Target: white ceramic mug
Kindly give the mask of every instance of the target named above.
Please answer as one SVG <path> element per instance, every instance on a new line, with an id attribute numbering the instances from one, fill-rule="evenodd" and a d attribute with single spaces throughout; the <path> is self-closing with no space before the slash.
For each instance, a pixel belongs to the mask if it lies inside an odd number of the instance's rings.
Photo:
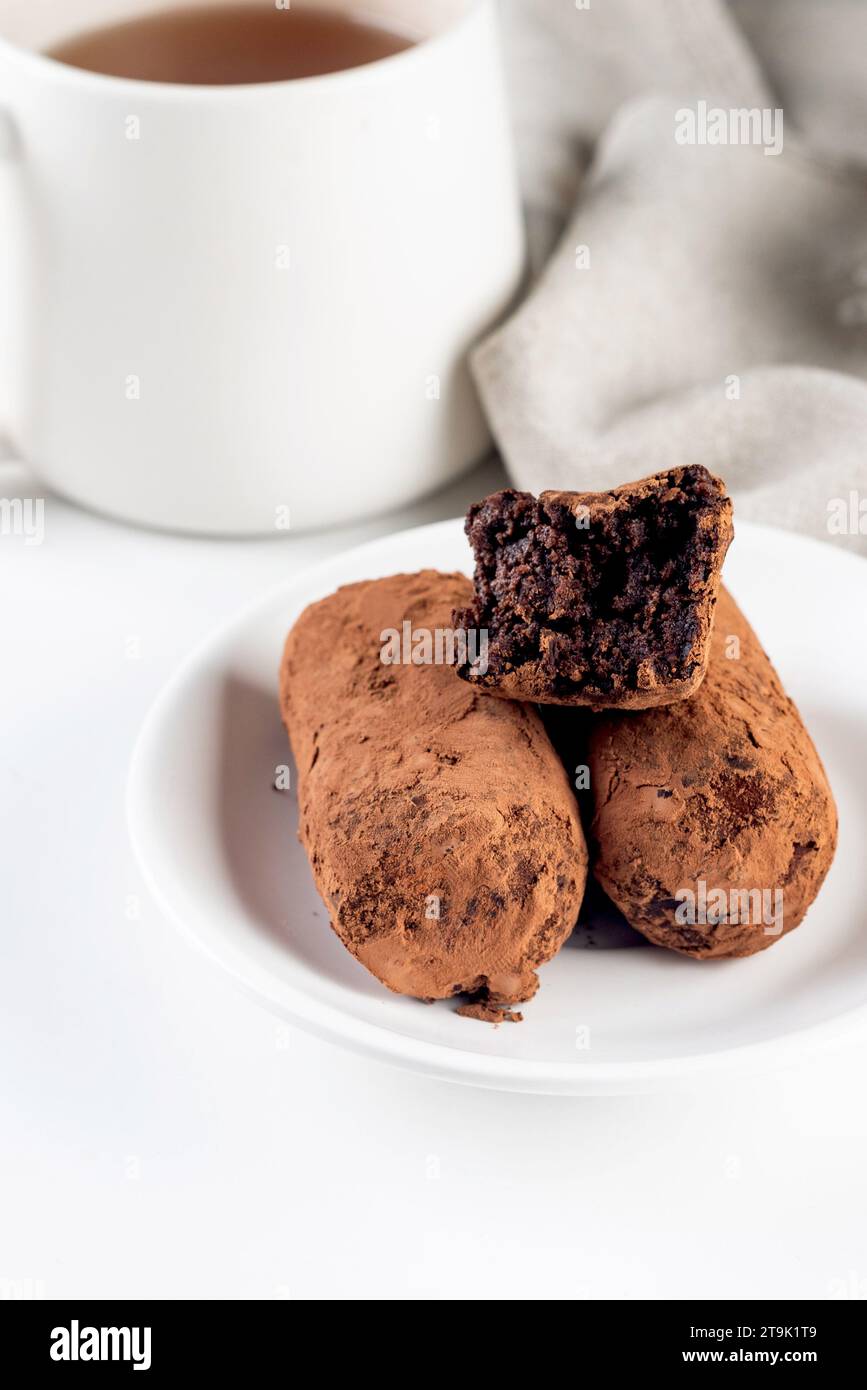
<path id="1" fill-rule="evenodd" d="M 335 523 L 398 506 L 444 483 L 482 454 L 490 441 L 465 362 L 468 347 L 505 311 L 522 278 L 524 246 L 492 0 L 330 0 L 326 7 L 357 10 L 428 38 L 376 63 L 325 76 L 250 86 L 198 87 L 125 80 L 81 71 L 44 57 L 40 51 L 87 28 L 171 6 L 164 0 L 0 0 L 0 280 L 10 304 L 0 320 L 4 431 L 39 478 L 64 495 L 108 514 L 157 527 L 215 533 L 257 533 Z"/>

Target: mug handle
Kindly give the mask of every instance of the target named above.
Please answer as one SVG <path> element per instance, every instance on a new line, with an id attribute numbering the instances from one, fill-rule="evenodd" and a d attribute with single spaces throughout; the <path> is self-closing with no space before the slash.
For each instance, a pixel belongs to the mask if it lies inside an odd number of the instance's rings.
<path id="1" fill-rule="evenodd" d="M 20 152 L 20 144 L 17 128 L 11 114 L 0 105 L 0 163 L 10 163 L 18 160 Z M 0 416 L 0 465 L 12 462 L 19 461 L 19 455 L 9 434 L 4 420 Z"/>

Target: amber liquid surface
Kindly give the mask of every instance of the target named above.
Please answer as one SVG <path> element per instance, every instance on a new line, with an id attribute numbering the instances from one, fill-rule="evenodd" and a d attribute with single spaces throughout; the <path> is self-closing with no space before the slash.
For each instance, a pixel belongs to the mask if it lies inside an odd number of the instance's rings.
<path id="1" fill-rule="evenodd" d="M 339 10 L 307 7 L 299 0 L 294 0 L 289 9 L 279 9 L 269 0 L 254 4 L 209 5 L 203 8 L 182 7 L 129 20 L 77 35 L 48 50 L 49 56 L 68 65 L 111 76 L 179 84 L 228 85 L 281 81 L 320 75 L 361 66 L 406 50 L 417 41 L 408 35 Z"/>

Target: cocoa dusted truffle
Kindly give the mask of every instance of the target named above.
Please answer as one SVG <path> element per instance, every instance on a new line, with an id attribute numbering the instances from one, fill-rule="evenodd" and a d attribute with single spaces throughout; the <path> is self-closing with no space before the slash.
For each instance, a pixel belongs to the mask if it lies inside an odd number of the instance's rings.
<path id="1" fill-rule="evenodd" d="M 452 609 L 467 605 L 472 589 L 465 576 L 426 571 L 350 585 L 306 609 L 288 635 L 281 671 L 281 707 L 297 764 L 300 834 L 334 929 L 348 950 L 392 991 L 425 999 L 470 995 L 471 1017 L 503 1018 L 502 1006 L 529 999 L 537 988 L 536 968 L 553 957 L 574 926 L 586 881 L 587 849 L 568 779 L 534 707 L 486 698 L 459 681 L 448 663 Z"/>
<path id="2" fill-rule="evenodd" d="M 717 606 L 708 674 L 692 700 L 637 714 L 611 714 L 592 720 L 588 738 L 593 811 L 594 875 L 633 927 L 657 944 L 700 958 L 750 955 L 767 947 L 800 923 L 822 884 L 833 857 L 837 834 L 836 808 L 822 764 L 797 711 L 752 630 L 730 595 L 722 588 Z"/>
<path id="3" fill-rule="evenodd" d="M 699 466 L 674 469 L 604 493 L 544 491 L 539 498 L 507 488 L 470 507 L 465 528 L 476 558 L 474 602 L 455 616 L 455 624 L 488 632 L 485 659 L 461 663 L 457 671 L 464 680 L 495 695 L 552 704 L 641 709 L 683 700 L 697 690 L 706 670 L 709 638 L 721 567 L 732 536 L 731 505 L 721 482 Z"/>

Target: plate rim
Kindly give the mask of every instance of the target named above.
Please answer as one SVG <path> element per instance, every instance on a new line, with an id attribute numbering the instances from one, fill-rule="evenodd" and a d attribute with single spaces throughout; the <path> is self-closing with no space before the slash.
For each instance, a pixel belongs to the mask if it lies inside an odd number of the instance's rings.
<path id="1" fill-rule="evenodd" d="M 161 855 L 147 828 L 145 789 L 150 752 L 159 748 L 161 728 L 189 677 L 248 624 L 252 616 L 270 607 L 280 595 L 304 588 L 368 554 L 452 530 L 464 520 L 458 517 L 388 533 L 328 556 L 264 591 L 214 628 L 189 651 L 161 687 L 145 715 L 132 750 L 125 786 L 126 822 L 135 861 L 150 894 L 169 923 L 250 997 L 315 1036 L 367 1056 L 429 1077 L 488 1088 L 529 1093 L 568 1095 L 634 1093 L 684 1084 L 700 1076 L 737 1074 L 752 1068 L 770 1069 L 832 1047 L 867 1025 L 867 1001 L 824 1020 L 749 1043 L 685 1055 L 624 1062 L 540 1061 L 470 1051 L 418 1037 L 357 1017 L 310 995 L 283 979 L 277 989 L 269 969 L 232 944 L 218 951 L 165 891 L 152 865 Z M 737 529 L 755 537 L 769 536 L 773 544 L 819 547 L 844 564 L 865 565 L 863 557 L 810 536 L 761 523 L 740 520 Z"/>

